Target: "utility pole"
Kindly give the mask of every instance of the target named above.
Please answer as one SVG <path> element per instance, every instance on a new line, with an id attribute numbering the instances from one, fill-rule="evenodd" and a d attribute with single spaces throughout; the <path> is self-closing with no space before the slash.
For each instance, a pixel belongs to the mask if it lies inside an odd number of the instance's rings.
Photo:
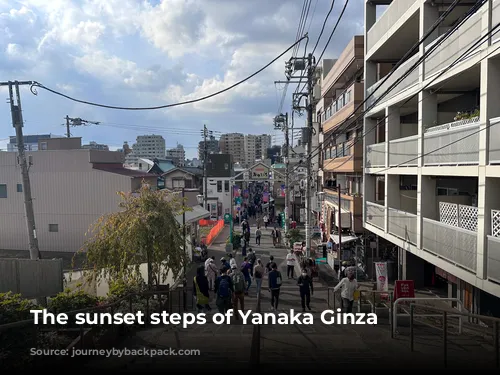
<path id="1" fill-rule="evenodd" d="M 66 130 L 67 130 L 66 134 L 67 138 L 71 138 L 70 127 L 84 126 L 87 126 L 91 124 L 98 125 L 101 123 L 99 122 L 90 121 L 79 118 L 70 118 L 67 114 L 65 118 L 66 122 Z"/>
<path id="2" fill-rule="evenodd" d="M 203 129 L 202 134 L 204 141 L 204 152 L 203 173 L 204 185 L 203 192 L 203 196 L 204 208 L 209 211 L 210 211 L 207 207 L 208 200 L 207 197 L 208 182 L 207 173 L 207 159 L 208 151 L 207 142 L 208 130 L 205 124 Z"/>
<path id="3" fill-rule="evenodd" d="M 284 114 L 286 115 L 281 114 L 275 117 L 274 124 L 275 122 L 275 129 L 279 129 L 285 132 L 285 152 L 283 156 L 285 158 L 284 162 L 286 167 L 285 172 L 285 207 L 284 211 L 285 221 L 284 225 L 285 235 L 287 234 L 288 230 L 288 217 L 289 193 L 289 139 L 289 132 L 288 117 L 288 113 Z"/>
<path id="4" fill-rule="evenodd" d="M 338 221 L 337 225 L 338 229 L 338 252 L 337 256 L 339 263 L 339 271 L 340 273 L 341 266 L 342 236 L 342 232 L 341 215 L 342 213 L 341 208 L 342 206 L 341 201 L 342 203 L 341 196 L 341 185 L 339 184 L 337 189 L 338 197 Z M 339 280 L 340 282 L 340 278 L 339 276 Z"/>
<path id="5" fill-rule="evenodd" d="M 186 257 L 186 219 L 185 208 L 186 210 L 185 203 L 185 189 L 186 188 L 182 187 L 182 193 L 181 191 L 182 201 L 182 207 L 183 211 L 182 215 L 183 231 L 183 247 L 184 257 Z M 188 260 L 184 259 L 183 274 L 183 303 L 184 311 L 188 310 L 187 309 L 187 274 L 186 276 L 187 271 L 186 269 L 187 265 L 187 261 Z"/>
<path id="6" fill-rule="evenodd" d="M 306 152 L 307 158 L 307 172 L 305 188 L 306 190 L 306 202 L 305 206 L 306 214 L 306 256 L 310 258 L 311 244 L 311 168 L 311 147 L 313 123 L 313 105 L 314 101 L 313 96 L 313 83 L 314 73 L 313 58 L 312 54 L 309 54 L 307 60 L 308 65 L 307 74 L 307 93 L 308 97 L 307 106 L 307 112 L 308 116 L 307 121 L 307 128 L 306 132 L 307 136 Z"/>
<path id="7" fill-rule="evenodd" d="M 36 260 L 41 259 L 36 232 L 35 220 L 29 173 L 29 166 L 26 157 L 23 132 L 23 121 L 19 87 L 20 84 L 32 84 L 23 82 L 21 83 L 17 81 L 14 82 L 8 81 L 9 95 L 9 99 L 11 110 L 12 122 L 16 132 L 16 139 L 19 157 L 19 162 L 21 170 L 25 208 L 26 221 L 29 243 L 30 259 Z M 15 88 L 15 94 L 14 96 L 13 87 Z"/>

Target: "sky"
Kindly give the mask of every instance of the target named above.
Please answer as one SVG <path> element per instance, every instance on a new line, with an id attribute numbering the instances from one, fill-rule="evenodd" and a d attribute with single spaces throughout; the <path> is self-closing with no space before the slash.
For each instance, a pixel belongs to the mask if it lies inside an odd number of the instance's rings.
<path id="1" fill-rule="evenodd" d="M 295 42 L 303 0 L 24 0 L 0 0 L 0 81 L 33 80 L 76 99 L 123 107 L 144 107 L 169 104 L 202 97 L 227 87 L 251 74 L 275 58 Z M 37 97 L 31 93 L 28 86 L 22 87 L 21 94 L 25 134 L 65 134 L 65 115 L 101 123 L 97 125 L 72 128 L 71 133 L 86 143 L 90 141 L 107 144 L 114 150 L 127 141 L 131 146 L 139 134 L 161 134 L 166 140 L 167 148 L 184 145 L 188 158 L 196 157 L 201 130 L 204 124 L 216 134 L 235 132 L 250 134 L 273 134 L 273 144 L 283 144 L 283 135 L 273 129 L 273 118 L 277 113 L 284 86 L 273 81 L 285 79 L 284 72 L 285 62 L 292 54 L 292 50 L 263 72 L 234 89 L 208 100 L 173 108 L 150 111 L 129 111 L 100 108 L 74 102 L 39 88 Z M 346 11 L 324 54 L 323 58 L 337 58 L 353 36 L 363 34 L 363 0 L 350 0 Z M 329 0 L 312 0 L 304 32 L 308 31 L 309 41 L 306 52 L 311 53 L 331 4 Z M 14 135 L 8 103 L 5 99 L 0 107 L 0 149 L 5 149 L 8 137 Z M 318 58 L 340 14 L 345 1 L 337 0 L 315 54 Z M 291 94 L 296 86 L 290 85 L 282 112 L 290 112 Z M 6 100 L 9 91 L 1 86 L 0 91 Z M 299 46 L 299 57 L 304 54 L 305 42 Z M 297 121 L 304 124 L 305 115 Z"/>

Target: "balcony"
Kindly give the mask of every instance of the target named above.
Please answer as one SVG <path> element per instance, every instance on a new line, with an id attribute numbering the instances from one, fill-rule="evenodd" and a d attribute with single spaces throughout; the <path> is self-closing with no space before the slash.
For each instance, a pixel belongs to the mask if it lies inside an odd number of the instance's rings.
<path id="1" fill-rule="evenodd" d="M 343 227 L 345 228 L 349 228 L 357 233 L 361 232 L 363 228 L 362 223 L 362 197 L 358 195 L 341 194 L 342 221 Z M 339 199 L 337 191 L 332 189 L 324 188 L 325 196 L 325 200 L 337 208 L 338 206 Z M 338 215 L 337 213 L 336 220 L 337 220 Z"/>
<path id="2" fill-rule="evenodd" d="M 365 216 L 366 218 L 366 222 L 382 230 L 385 230 L 385 207 L 379 204 L 371 202 L 365 201 L 366 208 L 366 212 Z"/>
<path id="3" fill-rule="evenodd" d="M 489 138 L 489 164 L 500 164 L 500 117 L 496 118 L 490 119 Z M 497 2 L 500 4 L 500 1 Z M 499 8 L 500 10 L 500 5 Z"/>
<path id="4" fill-rule="evenodd" d="M 388 37 L 390 31 L 415 2 L 414 0 L 398 0 L 391 3 L 373 26 L 368 30 L 366 44 L 369 53 L 378 41 Z"/>
<path id="5" fill-rule="evenodd" d="M 389 142 L 389 166 L 393 167 L 396 166 L 418 166 L 418 135 L 408 137 L 394 140 Z"/>
<path id="6" fill-rule="evenodd" d="M 321 96 L 324 97 L 332 90 L 340 89 L 346 85 L 346 77 L 352 77 L 364 62 L 364 36 L 355 36 L 349 43 L 323 80 L 321 87 Z"/>
<path id="7" fill-rule="evenodd" d="M 427 129 L 424 135 L 424 158 L 423 162 L 424 166 L 447 165 L 474 165 L 479 163 L 479 117 L 469 119 L 462 120 L 434 127 Z"/>
<path id="8" fill-rule="evenodd" d="M 495 282 L 500 283 L 500 210 L 491 210 L 491 232 L 492 234 L 488 236 L 487 241 L 487 251 L 488 257 L 487 278 Z"/>
<path id="9" fill-rule="evenodd" d="M 331 155 L 326 152 L 325 159 L 323 163 L 323 171 L 328 172 L 351 173 L 362 172 L 362 144 L 358 142 L 352 146 L 353 142 L 351 141 L 338 146 L 343 148 L 344 152 L 339 152 L 333 151 Z M 347 155 L 343 154 L 347 153 Z"/>
<path id="10" fill-rule="evenodd" d="M 411 243 L 414 245 L 417 245 L 417 216 L 413 214 L 403 211 L 392 208 L 388 208 L 388 232 L 393 235 Z"/>
<path id="11" fill-rule="evenodd" d="M 339 125 L 348 119 L 363 100 L 363 90 L 364 86 L 363 83 L 355 83 L 346 89 L 344 94 L 342 95 L 328 107 L 324 110 L 322 127 L 325 134 L 334 130 Z M 355 114 L 359 113 L 362 109 L 360 108 Z"/>
<path id="12" fill-rule="evenodd" d="M 366 156 L 366 168 L 381 168 L 385 167 L 385 143 L 378 143 L 376 144 L 368 145 L 366 148 L 365 158 Z"/>
<path id="13" fill-rule="evenodd" d="M 367 99 L 367 107 L 372 106 L 380 97 L 383 94 L 397 81 L 416 63 L 419 58 L 418 54 L 411 57 L 396 70 L 385 82 L 381 83 L 384 79 L 383 77 L 382 79 L 367 89 L 367 97 L 374 92 L 372 96 Z M 418 83 L 419 77 L 419 70 L 415 69 L 396 86 L 389 91 L 381 100 L 377 105 L 381 104 L 394 96 Z M 393 4 L 398 2 L 396 0 Z"/>

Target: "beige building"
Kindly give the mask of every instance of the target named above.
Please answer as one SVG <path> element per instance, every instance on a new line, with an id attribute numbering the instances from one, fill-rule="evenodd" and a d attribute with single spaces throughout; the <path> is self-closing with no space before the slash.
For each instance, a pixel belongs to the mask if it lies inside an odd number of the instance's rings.
<path id="1" fill-rule="evenodd" d="M 30 175 L 37 233 L 40 251 L 75 252 L 81 248 L 86 239 L 85 235 L 90 225 L 96 221 L 101 215 L 116 211 L 120 200 L 117 191 L 131 192 L 140 187 L 142 180 L 156 187 L 157 183 L 157 176 L 142 172 L 123 168 L 123 153 L 85 149 L 55 150 L 50 150 L 28 152 L 30 163 Z M 23 188 L 17 152 L 0 153 L 0 250 L 29 250 L 26 226 L 24 204 Z M 75 142 L 68 138 L 67 142 Z"/>
<path id="2" fill-rule="evenodd" d="M 236 163 L 246 164 L 245 145 L 245 136 L 240 133 L 230 133 L 228 134 L 223 134 L 219 140 L 220 152 L 223 154 L 231 154 L 233 157 L 233 162 Z"/>

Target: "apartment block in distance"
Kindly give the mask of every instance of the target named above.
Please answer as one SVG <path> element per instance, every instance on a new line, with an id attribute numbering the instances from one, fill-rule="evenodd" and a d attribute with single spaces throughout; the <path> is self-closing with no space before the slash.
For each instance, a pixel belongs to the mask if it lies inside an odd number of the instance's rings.
<path id="1" fill-rule="evenodd" d="M 245 145 L 245 136 L 240 133 L 228 133 L 221 136 L 219 141 L 220 151 L 223 154 L 229 154 L 233 156 L 233 162 L 236 163 L 246 164 Z"/>
<path id="2" fill-rule="evenodd" d="M 328 237 L 334 233 L 338 233 L 339 211 L 342 216 L 341 221 L 342 230 L 360 234 L 363 230 L 361 188 L 362 190 L 362 154 L 363 146 L 359 139 L 362 133 L 361 125 L 351 115 L 362 102 L 364 94 L 363 74 L 364 56 L 364 36 L 355 36 L 343 51 L 337 60 L 324 60 L 320 80 L 321 95 L 316 108 L 316 116 L 320 125 L 320 136 L 322 144 L 321 169 L 319 173 L 322 178 L 324 197 L 322 210 L 325 221 L 325 230 Z M 339 210 L 339 195 L 341 206 Z M 356 114 L 362 112 L 358 110 Z"/>
<path id="3" fill-rule="evenodd" d="M 164 159 L 166 151 L 165 146 L 165 139 L 160 135 L 152 135 L 147 135 L 137 136 L 136 142 L 132 147 L 132 152 L 126 156 L 125 162 L 130 165 L 136 167 L 140 158 L 155 159 Z"/>
<path id="4" fill-rule="evenodd" d="M 137 190 L 144 179 L 151 187 L 156 187 L 157 176 L 142 172 L 123 168 L 123 153 L 88 149 L 82 149 L 79 138 L 56 139 L 42 140 L 38 142 L 55 141 L 47 145 L 47 150 L 28 152 L 30 163 L 30 175 L 37 233 L 40 251 L 44 252 L 73 253 L 78 251 L 84 244 L 89 226 L 101 216 L 118 210 L 120 199 L 116 192 L 131 192 Z M 17 153 L 3 152 L 0 156 L 0 213 L 0 250 L 20 251 L 29 250 L 26 228 L 23 189 L 21 174 Z M 74 145 L 80 142 L 77 148 L 70 149 L 69 145 Z M 54 149 L 59 144 L 60 149 Z"/>
<path id="5" fill-rule="evenodd" d="M 430 286 L 450 297 L 459 298 L 468 312 L 499 315 L 500 297 L 500 169 L 500 53 L 498 46 L 500 35 L 496 34 L 478 43 L 500 20 L 500 0 L 489 1 L 455 30 L 458 19 L 472 8 L 472 3 L 461 3 L 421 45 L 419 51 L 405 61 L 385 82 L 381 82 L 391 69 L 386 64 L 395 64 L 418 42 L 453 1 L 393 0 L 377 20 L 376 5 L 387 2 L 365 1 L 365 86 L 369 109 L 364 118 L 364 224 L 366 229 L 398 246 L 402 278 L 415 281 L 416 287 Z M 414 71 L 408 69 L 434 45 L 438 47 Z M 450 37 L 445 37 L 447 30 L 454 30 Z M 396 83 L 395 87 L 382 97 L 389 87 Z"/>

